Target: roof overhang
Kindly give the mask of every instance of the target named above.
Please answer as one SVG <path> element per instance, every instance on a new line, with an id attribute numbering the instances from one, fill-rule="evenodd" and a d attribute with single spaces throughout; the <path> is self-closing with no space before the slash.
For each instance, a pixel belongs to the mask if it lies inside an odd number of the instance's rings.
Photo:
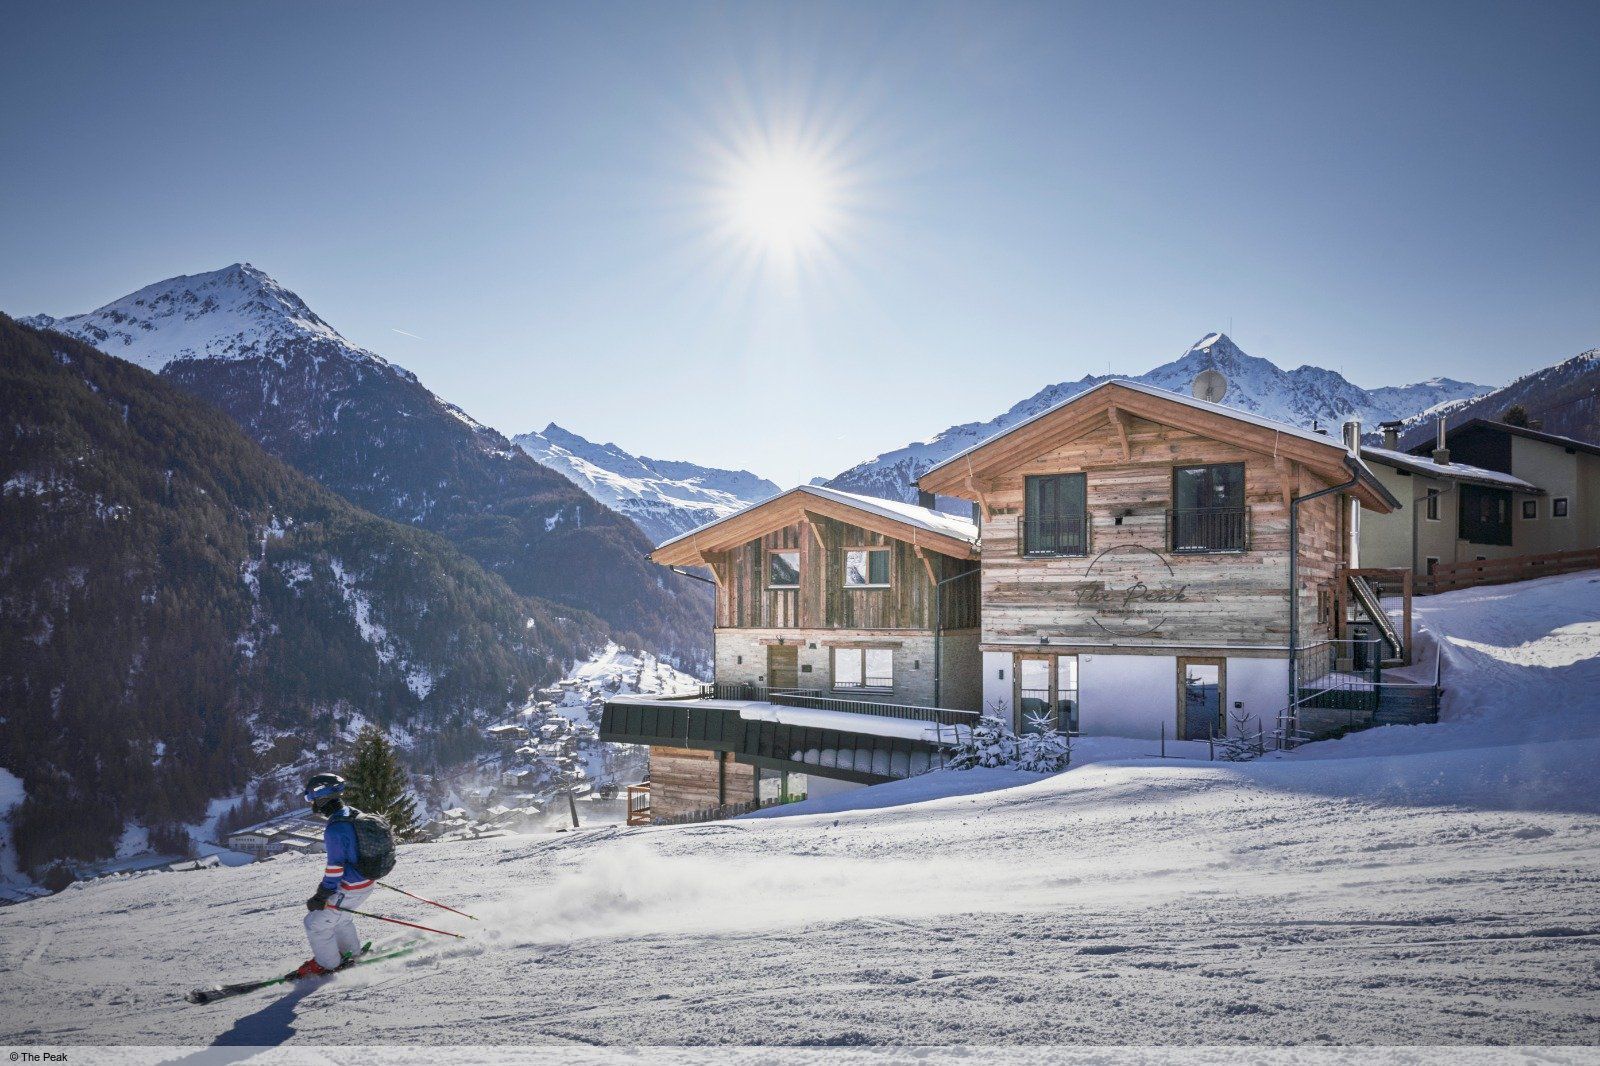
<path id="1" fill-rule="evenodd" d="M 979 553 L 976 541 L 932 530 L 894 516 L 889 507 L 875 508 L 867 501 L 858 504 L 842 497 L 846 494 L 817 492 L 810 486 L 800 486 L 663 543 L 651 553 L 651 560 L 662 565 L 709 565 L 707 554 L 737 547 L 783 527 L 809 521 L 812 515 L 834 519 L 931 551 L 960 559 L 976 559 Z"/>
<path id="2" fill-rule="evenodd" d="M 1413 475 L 1507 490 L 1528 495 L 1542 496 L 1547 494 L 1544 489 L 1513 476 L 1457 463 L 1439 464 L 1431 459 L 1411 454 L 1363 447 L 1362 452 L 1364 461 L 1405 471 Z"/>
<path id="3" fill-rule="evenodd" d="M 1115 423 L 1121 414 L 1187 430 L 1271 457 L 1277 464 L 1295 463 L 1328 484 L 1344 483 L 1354 473 L 1357 481 L 1348 491 L 1370 510 L 1386 513 L 1401 506 L 1375 475 L 1337 440 L 1303 429 L 1137 383 L 1108 380 L 935 465 L 917 481 L 921 491 L 969 499 L 982 499 L 993 479 L 1067 443 Z"/>

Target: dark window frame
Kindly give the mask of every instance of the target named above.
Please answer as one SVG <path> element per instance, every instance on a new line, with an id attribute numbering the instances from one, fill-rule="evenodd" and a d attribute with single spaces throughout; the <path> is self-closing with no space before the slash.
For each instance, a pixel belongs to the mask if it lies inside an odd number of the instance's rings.
<path id="1" fill-rule="evenodd" d="M 1246 463 L 1234 462 L 1187 464 L 1175 465 L 1172 469 L 1170 484 L 1172 506 L 1170 510 L 1168 548 L 1173 554 L 1194 555 L 1217 554 L 1239 554 L 1249 551 L 1249 509 Z M 1237 486 L 1239 497 L 1238 505 L 1198 508 L 1183 505 L 1178 482 L 1183 475 L 1201 471 L 1233 470 L 1238 469 Z M 1214 473 L 1211 478 L 1213 486 L 1216 480 Z"/>
<path id="2" fill-rule="evenodd" d="M 1023 555 L 1029 557 L 1083 557 L 1088 555 L 1091 529 L 1091 517 L 1087 503 L 1086 475 L 1083 471 L 1043 475 L 1025 475 L 1024 480 L 1024 502 L 1019 541 Z M 1045 483 L 1052 483 L 1055 503 L 1051 514 L 1036 513 L 1030 503 L 1046 494 Z M 1075 514 L 1071 506 L 1073 491 L 1062 491 L 1066 486 L 1075 486 L 1075 494 L 1080 506 Z M 1046 525 L 1055 527 L 1054 536 L 1046 535 Z M 1068 529 L 1075 521 L 1077 528 L 1075 533 Z"/>
<path id="3" fill-rule="evenodd" d="M 1426 489 L 1424 516 L 1428 521 L 1440 521 L 1440 506 L 1441 490 L 1434 488 Z"/>
<path id="4" fill-rule="evenodd" d="M 1552 500 L 1552 518 L 1566 518 L 1570 516 L 1570 505 L 1568 497 L 1554 497 Z"/>
<path id="5" fill-rule="evenodd" d="M 1532 520 L 1537 518 L 1537 501 L 1533 499 L 1522 500 L 1522 512 L 1521 516 L 1523 520 Z"/>

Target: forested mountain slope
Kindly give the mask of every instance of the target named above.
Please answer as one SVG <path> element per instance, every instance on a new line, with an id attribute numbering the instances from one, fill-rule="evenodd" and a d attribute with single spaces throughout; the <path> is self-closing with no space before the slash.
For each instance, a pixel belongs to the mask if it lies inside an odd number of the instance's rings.
<path id="1" fill-rule="evenodd" d="M 519 595 L 437 535 L 368 514 L 264 451 L 226 415 L 149 372 L 59 334 L 32 330 L 0 316 L 0 761 L 27 789 L 11 825 L 23 863 L 108 854 L 125 827 L 198 820 L 207 799 L 236 793 L 255 773 L 298 761 L 365 719 L 389 726 L 422 766 L 458 757 L 476 746 L 480 724 L 602 642 L 605 627 L 590 615 Z"/>
<path id="2" fill-rule="evenodd" d="M 264 448 L 368 511 L 441 534 L 516 590 L 591 611 L 609 623 L 619 642 L 652 648 L 692 668 L 710 659 L 711 605 L 707 588 L 649 563 L 650 542 L 635 525 L 424 387 L 415 375 L 347 341 L 293 293 L 248 263 L 158 282 L 84 315 L 32 320 L 139 363 L 230 414 Z"/>

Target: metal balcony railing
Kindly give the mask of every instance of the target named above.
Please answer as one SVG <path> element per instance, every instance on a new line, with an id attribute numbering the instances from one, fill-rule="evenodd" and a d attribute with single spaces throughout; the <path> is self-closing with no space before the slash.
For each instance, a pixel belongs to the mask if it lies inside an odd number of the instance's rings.
<path id="1" fill-rule="evenodd" d="M 1083 556 L 1088 554 L 1091 523 L 1089 514 L 1073 515 L 1024 515 L 1018 545 L 1019 554 L 1026 556 Z"/>
<path id="2" fill-rule="evenodd" d="M 1166 512 L 1169 535 L 1169 548 L 1174 554 L 1243 552 L 1249 549 L 1249 510 L 1245 507 L 1189 508 L 1171 509 Z"/>

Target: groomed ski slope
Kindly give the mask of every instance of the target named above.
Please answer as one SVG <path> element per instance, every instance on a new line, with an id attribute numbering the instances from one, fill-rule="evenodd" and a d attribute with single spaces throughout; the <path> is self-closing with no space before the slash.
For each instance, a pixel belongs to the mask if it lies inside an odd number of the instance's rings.
<path id="1" fill-rule="evenodd" d="M 587 1043 L 619 1044 L 1354 1043 L 1598 1043 L 1600 1030 L 1600 575 L 1588 573 L 1419 600 L 1421 622 L 1443 641 L 1449 692 L 1441 725 L 1382 728 L 1245 765 L 1119 760 L 1093 762 L 1051 779 L 998 771 L 939 774 L 855 794 L 870 809 L 783 815 L 688 827 L 520 837 L 405 849 L 396 881 L 481 915 L 480 927 L 380 890 L 367 907 L 471 933 L 471 944 L 437 944 L 395 965 L 196 1007 L 181 999 L 196 984 L 271 975 L 306 957 L 299 923 L 322 864 L 309 856 L 239 868 L 120 879 L 0 911 L 0 955 L 10 960 L 0 1006 L 11 1044 Z M 390 930 L 367 921 L 361 929 L 384 946 Z"/>

